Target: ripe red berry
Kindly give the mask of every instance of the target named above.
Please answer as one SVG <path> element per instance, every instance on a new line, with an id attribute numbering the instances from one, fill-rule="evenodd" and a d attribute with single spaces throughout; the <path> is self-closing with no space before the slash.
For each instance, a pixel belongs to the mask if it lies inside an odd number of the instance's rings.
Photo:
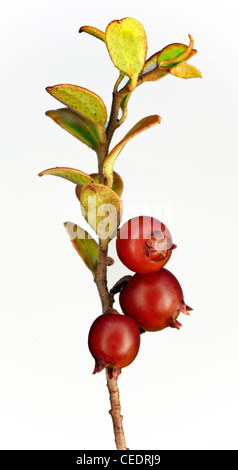
<path id="1" fill-rule="evenodd" d="M 158 271 L 167 263 L 171 255 L 172 251 L 176 246 L 172 241 L 172 237 L 166 226 L 161 222 L 153 217 L 145 216 L 138 216 L 127 221 L 118 231 L 116 243 L 117 253 L 123 264 L 129 269 L 137 273 L 149 273 Z"/>
<path id="2" fill-rule="evenodd" d="M 137 324 L 132 318 L 119 314 L 115 309 L 109 309 L 108 311 L 96 318 L 91 327 L 89 332 L 88 343 L 89 349 L 95 360 L 95 368 L 93 373 L 99 372 L 106 367 L 108 368 L 108 374 L 109 378 L 117 378 L 121 371 L 121 368 L 128 366 L 135 358 L 138 352 L 140 344 L 140 332 Z"/>
<path id="3" fill-rule="evenodd" d="M 164 268 L 159 271 L 149 274 L 135 274 L 123 288 L 120 293 L 119 301 L 123 312 L 135 320 L 140 328 L 145 331 L 159 331 L 169 326 L 178 329 L 183 325 L 176 319 L 181 311 L 188 316 L 191 308 L 185 305 L 181 287 L 177 279 L 171 272 Z"/>

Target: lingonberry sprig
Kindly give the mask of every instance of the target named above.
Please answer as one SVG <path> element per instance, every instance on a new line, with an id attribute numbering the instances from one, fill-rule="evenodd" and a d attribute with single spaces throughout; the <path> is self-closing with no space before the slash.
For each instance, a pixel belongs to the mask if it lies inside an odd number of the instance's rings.
<path id="1" fill-rule="evenodd" d="M 52 175 L 67 179 L 75 185 L 76 196 L 80 203 L 83 218 L 97 235 L 97 242 L 87 230 L 70 221 L 64 224 L 75 249 L 91 272 L 101 300 L 102 313 L 97 316 L 89 330 L 88 347 L 95 360 L 94 374 L 105 369 L 110 400 L 116 447 L 122 450 L 127 449 L 122 421 L 118 384 L 118 378 L 122 369 L 132 363 L 138 353 L 140 345 L 140 332 L 145 331 L 157 331 L 169 326 L 179 329 L 181 325 L 177 319 L 180 312 L 187 314 L 191 308 L 185 305 L 182 289 L 174 275 L 164 268 L 171 256 L 174 245 L 170 232 L 163 223 L 146 215 L 132 219 L 121 227 L 123 181 L 120 175 L 114 170 L 116 160 L 126 144 L 137 135 L 160 122 L 160 117 L 156 115 L 147 116 L 136 123 L 114 147 L 110 148 L 112 138 L 115 132 L 126 120 L 129 100 L 134 90 L 147 81 L 157 81 L 170 74 L 176 77 L 185 79 L 201 77 L 200 71 L 186 62 L 196 53 L 193 39 L 189 34 L 189 45 L 178 43 L 169 44 L 147 59 L 147 36 L 140 22 L 132 18 L 111 21 L 104 32 L 92 26 L 84 26 L 78 31 L 90 34 L 104 43 L 112 61 L 119 71 L 119 75 L 113 88 L 110 116 L 101 97 L 89 90 L 78 85 L 62 84 L 46 87 L 47 92 L 65 106 L 59 109 L 47 111 L 47 115 L 60 126 L 94 151 L 97 155 L 98 167 L 92 175 L 81 170 L 68 167 L 56 167 L 42 171 L 39 176 Z M 109 290 L 107 276 L 107 268 L 115 262 L 108 254 L 109 242 L 117 236 L 116 248 L 119 258 L 134 275 L 126 275 Z M 113 309 L 114 295 L 118 292 L 123 315 Z"/>

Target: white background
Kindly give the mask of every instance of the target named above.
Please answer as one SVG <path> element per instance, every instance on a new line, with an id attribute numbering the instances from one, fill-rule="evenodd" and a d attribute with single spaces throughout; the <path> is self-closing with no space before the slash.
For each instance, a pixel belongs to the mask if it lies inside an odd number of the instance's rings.
<path id="1" fill-rule="evenodd" d="M 126 145 L 114 168 L 122 175 L 125 184 L 123 222 L 133 215 L 143 214 L 154 215 L 169 227 L 178 246 L 167 266 L 181 282 L 187 304 L 195 308 L 190 317 L 179 315 L 184 327 L 179 331 L 168 328 L 159 333 L 147 333 L 142 336 L 140 352 L 133 364 L 122 372 L 119 383 L 127 444 L 130 449 L 237 449 L 237 359 L 237 168 L 237 25 L 236 2 L 199 0 L 167 1 L 117 1 L 43 0 L 39 2 L 13 0 L 1 6 L 1 160 L 0 329 L 0 448 L 5 449 L 115 449 L 104 371 L 92 376 L 94 362 L 87 348 L 88 330 L 94 318 L 101 313 L 100 302 L 91 275 L 71 245 L 62 222 L 69 220 L 87 228 L 71 183 L 54 177 L 37 178 L 41 170 L 55 166 L 72 166 L 89 173 L 96 170 L 96 156 L 92 151 L 61 129 L 43 113 L 61 106 L 44 91 L 46 86 L 61 83 L 77 84 L 92 90 L 101 96 L 109 111 L 112 88 L 118 75 L 102 42 L 78 31 L 80 26 L 89 24 L 104 30 L 110 21 L 128 16 L 139 20 L 147 32 L 149 56 L 171 42 L 188 43 L 188 33 L 193 36 L 198 53 L 191 61 L 202 73 L 204 79 L 184 80 L 169 76 L 158 82 L 143 85 L 135 91 L 130 101 L 128 119 L 115 135 L 113 143 L 117 143 L 134 124 L 146 115 L 158 114 L 163 118 L 161 124 L 143 133 Z M 109 286 L 129 272 L 118 260 L 109 270 Z M 115 255 L 115 242 L 111 241 L 110 254 Z"/>

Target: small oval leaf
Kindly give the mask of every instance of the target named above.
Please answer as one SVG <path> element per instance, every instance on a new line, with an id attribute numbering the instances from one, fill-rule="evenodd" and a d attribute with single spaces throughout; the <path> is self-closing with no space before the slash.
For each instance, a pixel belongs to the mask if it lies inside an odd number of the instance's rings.
<path id="1" fill-rule="evenodd" d="M 116 236 L 117 230 L 121 220 L 122 204 L 120 199 L 114 191 L 103 185 L 94 183 L 96 184 L 90 184 L 83 187 L 80 196 L 80 200 L 83 214 L 86 220 L 93 229 L 98 235 L 102 242 L 103 249 L 105 249 L 110 239 Z"/>
<path id="2" fill-rule="evenodd" d="M 89 233 L 77 225 L 71 222 L 65 222 L 64 225 L 70 237 L 71 242 L 75 249 L 82 259 L 86 265 L 91 271 L 94 276 L 97 268 L 98 260 L 98 245 L 96 241 L 88 234 Z"/>
<path id="3" fill-rule="evenodd" d="M 142 25 L 136 20 L 132 18 L 125 18 L 121 20 L 115 20 L 110 23 L 109 24 L 106 29 L 106 43 L 110 57 L 116 67 L 124 74 L 128 76 L 131 80 L 129 87 L 130 91 L 134 89 L 136 85 L 138 77 L 144 65 L 146 57 L 147 47 L 147 41 L 146 34 Z"/>
<path id="4" fill-rule="evenodd" d="M 89 175 L 77 169 L 70 168 L 66 167 L 54 167 L 56 168 L 52 168 L 42 171 L 39 175 L 39 176 L 50 175 L 52 175 L 60 177 L 68 180 L 71 182 L 81 186 L 92 183 L 94 183 L 94 179 Z"/>
<path id="5" fill-rule="evenodd" d="M 103 128 L 107 120 L 107 111 L 104 103 L 100 97 L 91 91 L 81 87 L 75 85 L 65 84 L 61 84 L 50 87 L 47 87 L 46 90 L 48 92 L 55 98 L 61 102 L 73 111 L 81 116 L 82 116 L 92 121 L 98 129 L 98 126 Z"/>
<path id="6" fill-rule="evenodd" d="M 45 115 L 49 117 L 60 126 L 72 135 L 84 143 L 97 152 L 99 145 L 99 138 L 96 127 L 92 122 L 84 117 L 80 117 L 76 113 L 72 111 L 68 108 L 62 108 L 60 109 L 47 111 Z"/>
<path id="7" fill-rule="evenodd" d="M 103 41 L 104 42 L 106 41 L 105 37 L 105 33 L 97 28 L 90 26 L 83 26 L 79 28 L 79 33 L 84 32 L 85 32 Z"/>
<path id="8" fill-rule="evenodd" d="M 144 118 L 137 123 L 126 135 L 111 151 L 108 155 L 104 162 L 103 171 L 104 175 L 107 179 L 109 187 L 112 187 L 113 181 L 113 169 L 116 159 L 128 141 L 135 136 L 141 132 L 147 129 L 156 124 L 160 123 L 160 117 L 157 115 L 153 115 Z"/>
<path id="9" fill-rule="evenodd" d="M 199 70 L 195 67 L 189 64 L 183 63 L 173 67 L 172 66 L 170 73 L 175 76 L 179 78 L 187 79 L 192 78 L 202 78 L 202 76 Z"/>

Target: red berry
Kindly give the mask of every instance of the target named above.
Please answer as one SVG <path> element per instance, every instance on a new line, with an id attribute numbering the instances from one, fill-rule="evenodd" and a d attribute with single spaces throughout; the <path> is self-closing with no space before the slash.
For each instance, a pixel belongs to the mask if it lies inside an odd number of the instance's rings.
<path id="1" fill-rule="evenodd" d="M 190 307 L 186 306 L 184 302 L 182 289 L 178 281 L 171 272 L 164 268 L 157 272 L 149 274 L 135 274 L 129 281 L 121 291 L 119 299 L 122 310 L 125 314 L 133 318 L 137 323 L 140 329 L 147 331 L 158 331 L 170 326 L 170 327 L 179 329 L 182 325 L 177 319 L 180 312 L 189 315 L 188 311 L 192 310 Z"/>
<path id="2" fill-rule="evenodd" d="M 129 269 L 137 273 L 149 273 L 158 271 L 167 263 L 171 255 L 172 251 L 176 246 L 172 242 L 172 238 L 170 232 L 164 224 L 155 218 L 147 216 L 139 216 L 129 220 L 119 229 L 116 242 L 117 254 L 124 265 Z"/>
<path id="3" fill-rule="evenodd" d="M 95 368 L 93 373 L 99 372 L 107 366 L 109 378 L 113 377 L 117 378 L 121 371 L 121 368 L 128 366 L 135 358 L 138 352 L 140 344 L 140 332 L 137 324 L 132 318 L 119 314 L 115 309 L 109 309 L 108 311 L 96 318 L 91 327 L 89 332 L 88 343 L 89 349 L 95 360 Z"/>

